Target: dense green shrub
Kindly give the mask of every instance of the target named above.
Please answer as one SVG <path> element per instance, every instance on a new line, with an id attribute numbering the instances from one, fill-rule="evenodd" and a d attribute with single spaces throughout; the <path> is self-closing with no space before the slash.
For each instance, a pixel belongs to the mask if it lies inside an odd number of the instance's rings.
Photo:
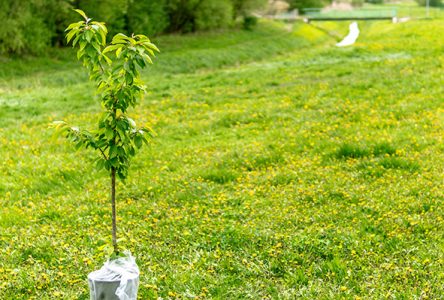
<path id="1" fill-rule="evenodd" d="M 208 0 L 203 2 L 198 8 L 195 15 L 196 21 L 195 19 L 196 30 L 204 30 L 225 27 L 229 26 L 233 21 L 233 16 L 232 5 L 229 0 Z"/>
<path id="2" fill-rule="evenodd" d="M 365 0 L 365 2 L 373 4 L 383 4 L 384 2 L 384 0 Z"/>
<path id="3" fill-rule="evenodd" d="M 231 0 L 231 1 L 233 8 L 233 16 L 235 19 L 240 16 L 244 17 L 249 15 L 250 14 L 252 10 L 264 8 L 268 2 L 267 0 Z"/>
<path id="4" fill-rule="evenodd" d="M 27 1 L 3 0 L 0 3 L 0 17 L 3 21 L 0 27 L 0 54 L 41 54 L 50 44 L 54 45 L 59 44 L 59 37 L 62 33 L 65 25 L 64 20 L 69 10 L 69 0 L 48 0 L 44 1 L 32 0 Z"/>
<path id="5" fill-rule="evenodd" d="M 364 0 L 352 0 L 351 3 L 353 7 L 362 7 L 364 3 Z"/>
<path id="6" fill-rule="evenodd" d="M 291 9 L 297 9 L 302 12 L 304 8 L 320 8 L 328 5 L 333 1 L 329 0 L 289 0 L 290 8 Z"/>
<path id="7" fill-rule="evenodd" d="M 442 0 L 429 0 L 429 5 L 433 7 L 439 7 L 443 5 L 442 2 Z M 419 4 L 418 5 L 422 6 L 426 6 L 427 2 L 427 0 L 417 0 L 415 1 Z"/>
<path id="8" fill-rule="evenodd" d="M 47 0 L 43 1 L 35 0 L 38 5 L 33 13 L 33 17 L 36 18 L 37 17 L 43 21 L 45 25 L 45 28 L 51 32 L 51 44 L 60 46 L 65 44 L 64 39 L 65 33 L 64 31 L 69 22 L 68 20 L 72 17 L 71 4 L 72 0 Z"/>
<path id="9" fill-rule="evenodd" d="M 204 1 L 198 0 L 167 0 L 167 8 L 169 16 L 170 24 L 168 28 L 168 32 L 191 32 L 199 30 L 205 30 L 226 27 L 232 24 L 233 18 L 232 10 L 233 10 L 231 1 L 227 0 L 208 0 Z"/>
<path id="10" fill-rule="evenodd" d="M 243 28 L 246 30 L 252 30 L 255 25 L 256 27 L 256 25 L 258 21 L 257 17 L 253 16 L 245 16 L 243 22 Z"/>
<path id="11" fill-rule="evenodd" d="M 167 29 L 168 32 L 190 32 L 196 30 L 195 21 L 195 16 L 196 12 L 200 5 L 202 1 L 196 0 L 188 0 L 184 1 L 180 0 L 167 0 L 166 7 L 168 14 L 170 23 Z"/>
<path id="12" fill-rule="evenodd" d="M 166 5 L 167 1 L 165 0 L 159 0 L 155 1 L 149 0 L 135 0 L 129 2 L 127 13 L 128 22 L 128 26 L 129 32 L 140 32 L 144 34 L 151 35 L 157 34 L 162 32 L 170 25 L 169 20 L 168 13 Z"/>
<path id="13" fill-rule="evenodd" d="M 0 55 L 19 54 L 42 54 L 51 46 L 60 46 L 65 44 L 64 39 L 67 24 L 65 20 L 71 21 L 75 14 L 70 9 L 77 8 L 82 9 L 92 16 L 93 20 L 104 20 L 109 26 L 110 36 L 118 32 L 124 32 L 128 34 L 139 32 L 150 35 L 168 32 L 177 32 L 182 33 L 230 27 L 240 17 L 248 17 L 253 10 L 264 6 L 268 0 L 112 0 L 28 0 L 24 1 L 10 0 L 0 0 L 0 16 L 3 22 L 0 28 Z M 245 26 L 251 28 L 253 19 L 245 19 Z M 307 1 L 323 1 L 321 0 L 303 0 Z"/>

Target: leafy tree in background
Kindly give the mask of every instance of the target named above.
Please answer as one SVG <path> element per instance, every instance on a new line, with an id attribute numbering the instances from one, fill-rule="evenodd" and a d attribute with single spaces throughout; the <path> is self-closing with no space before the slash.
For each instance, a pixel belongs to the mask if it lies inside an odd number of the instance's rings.
<path id="1" fill-rule="evenodd" d="M 0 27 L 0 55 L 42 54 L 51 46 L 60 46 L 65 45 L 63 31 L 67 24 L 65 20 L 70 20 L 73 6 L 88 11 L 97 18 L 108 24 L 110 33 L 124 32 L 129 35 L 133 32 L 139 32 L 152 35 L 171 32 L 187 33 L 202 30 L 209 30 L 229 27 L 240 17 L 248 17 L 252 10 L 260 8 L 267 4 L 267 0 L 28 0 L 24 1 L 12 0 L 0 0 L 0 17 L 3 21 Z M 301 1 L 325 1 L 323 0 L 290 0 L 297 4 Z"/>
<path id="2" fill-rule="evenodd" d="M 0 26 L 0 54 L 41 54 L 46 50 L 49 45 L 56 45 L 60 44 L 60 37 L 66 24 L 64 22 L 70 7 L 70 0 L 48 0 L 44 1 L 36 0 L 21 1 L 11 0 L 2 0 L 0 3 L 0 17 L 2 21 L 2 26 Z"/>
<path id="3" fill-rule="evenodd" d="M 165 0 L 158 0 L 154 1 L 150 0 L 132 0 L 128 2 L 127 16 L 128 26 L 129 32 L 143 32 L 144 34 L 153 35 L 158 34 L 165 31 L 168 27 L 170 23 L 166 3 L 168 2 Z"/>
<path id="4" fill-rule="evenodd" d="M 234 20 L 241 16 L 244 17 L 249 15 L 252 10 L 264 7 L 268 0 L 166 0 L 170 24 L 167 30 L 170 32 L 190 32 L 200 30 L 206 30 L 231 26 Z"/>
<path id="5" fill-rule="evenodd" d="M 71 0 L 47 0 L 43 1 L 33 0 L 40 5 L 36 6 L 36 11 L 33 12 L 33 18 L 37 17 L 43 20 L 45 26 L 51 33 L 51 45 L 56 46 L 61 46 L 65 44 L 64 39 L 64 31 L 66 27 L 69 23 L 68 21 L 72 12 Z"/>
<path id="6" fill-rule="evenodd" d="M 196 13 L 200 8 L 204 0 L 167 0 L 166 4 L 166 8 L 168 13 L 169 19 L 169 26 L 167 30 L 170 32 L 191 32 L 196 30 Z M 209 0 L 214 1 L 216 0 Z"/>
<path id="7" fill-rule="evenodd" d="M 208 0 L 203 2 L 198 9 L 195 14 L 195 30 L 207 30 L 217 28 L 221 28 L 226 27 L 232 24 L 233 16 L 233 8 L 232 4 L 230 0 Z"/>
<path id="8" fill-rule="evenodd" d="M 384 2 L 384 0 L 365 0 L 365 2 L 373 4 L 383 4 Z"/>
<path id="9" fill-rule="evenodd" d="M 268 1 L 266 0 L 231 0 L 233 8 L 233 18 L 236 19 L 241 16 L 244 17 L 248 16 L 253 10 L 263 8 L 267 5 Z"/>
<path id="10" fill-rule="evenodd" d="M 302 13 L 304 8 L 321 8 L 326 6 L 332 3 L 332 0 L 289 0 L 288 2 L 290 5 L 290 9 L 298 9 Z"/>
<path id="11" fill-rule="evenodd" d="M 430 6 L 435 7 L 439 7 L 443 6 L 443 5 L 441 0 L 430 0 L 429 3 Z M 415 1 L 419 4 L 418 5 L 422 6 L 426 6 L 427 2 L 426 0 L 417 0 Z"/>

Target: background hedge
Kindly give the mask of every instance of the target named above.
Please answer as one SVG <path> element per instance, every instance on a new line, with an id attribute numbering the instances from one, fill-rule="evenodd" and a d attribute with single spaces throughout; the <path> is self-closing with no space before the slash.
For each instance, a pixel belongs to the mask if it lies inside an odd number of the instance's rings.
<path id="1" fill-rule="evenodd" d="M 106 22 L 111 34 L 122 32 L 129 34 L 136 32 L 151 35 L 174 32 L 181 33 L 230 27 L 238 17 L 246 16 L 254 9 L 260 8 L 266 5 L 267 0 L 133 0 L 31 0 L 24 1 L 10 0 L 1 0 L 0 5 L 0 16 L 3 21 L 0 31 L 0 55 L 42 54 L 51 46 L 64 46 L 64 28 L 77 17 L 71 8 L 79 8 L 85 11 L 93 19 Z"/>

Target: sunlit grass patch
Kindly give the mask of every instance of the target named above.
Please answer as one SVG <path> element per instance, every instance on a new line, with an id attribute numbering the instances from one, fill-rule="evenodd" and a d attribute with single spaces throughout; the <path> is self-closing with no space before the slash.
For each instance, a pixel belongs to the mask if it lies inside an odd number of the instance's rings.
<path id="1" fill-rule="evenodd" d="M 233 114 L 227 115 L 223 117 L 215 122 L 214 127 L 218 128 L 221 127 L 225 127 L 229 128 L 235 126 L 246 125 L 251 123 L 260 122 L 266 122 L 265 116 L 256 113 L 250 116 L 243 113 L 239 113 L 237 114 Z"/>
<path id="2" fill-rule="evenodd" d="M 48 224 L 52 223 L 57 220 L 61 218 L 62 218 L 62 216 L 59 212 L 55 211 L 46 211 L 38 216 L 38 223 L 43 224 L 45 223 Z"/>
<path id="3" fill-rule="evenodd" d="M 339 146 L 335 153 L 335 157 L 340 159 L 355 158 L 363 158 L 371 156 L 381 156 L 386 155 L 390 156 L 396 154 L 396 148 L 389 143 L 385 142 L 380 142 L 382 143 L 377 143 L 369 146 L 365 145 L 357 144 L 345 143 Z"/>
<path id="4" fill-rule="evenodd" d="M 384 157 L 386 158 L 382 158 L 379 162 L 380 165 L 387 169 L 396 169 L 405 170 L 411 172 L 415 172 L 419 170 L 420 169 L 420 165 L 418 162 L 410 161 L 407 160 L 402 158 L 396 157 Z"/>
<path id="5" fill-rule="evenodd" d="M 224 184 L 230 182 L 231 182 L 237 179 L 239 175 L 235 172 L 233 170 L 217 168 L 213 168 L 215 169 L 209 169 L 199 173 L 199 175 L 202 179 L 216 183 L 220 184 Z"/>
<path id="6" fill-rule="evenodd" d="M 273 166 L 284 163 L 285 159 L 283 155 L 279 153 L 265 153 L 261 155 L 255 155 L 251 157 L 247 157 L 244 164 L 247 170 L 261 169 Z"/>
<path id="7" fill-rule="evenodd" d="M 274 176 L 270 181 L 270 184 L 274 186 L 276 186 L 292 184 L 296 183 L 298 181 L 298 177 L 295 175 L 289 172 L 282 171 Z"/>
<path id="8" fill-rule="evenodd" d="M 373 146 L 372 152 L 375 156 L 386 155 L 392 155 L 396 154 L 396 149 L 394 146 L 387 142 L 381 142 L 383 143 L 379 143 Z"/>
<path id="9" fill-rule="evenodd" d="M 338 149 L 335 154 L 336 157 L 341 159 L 354 158 L 362 158 L 371 155 L 371 151 L 366 147 L 360 145 L 345 143 L 347 144 L 342 144 Z"/>

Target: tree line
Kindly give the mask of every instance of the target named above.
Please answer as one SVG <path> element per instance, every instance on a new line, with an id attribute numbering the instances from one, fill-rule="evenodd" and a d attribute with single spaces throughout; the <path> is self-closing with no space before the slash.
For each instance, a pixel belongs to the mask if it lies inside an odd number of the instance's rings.
<path id="1" fill-rule="evenodd" d="M 28 0 L 24 1 L 10 0 L 1 0 L 0 5 L 0 17 L 2 21 L 0 28 L 0 55 L 41 54 L 51 46 L 64 46 L 64 29 L 75 18 L 72 8 L 81 8 L 96 20 L 104 21 L 109 25 L 110 36 L 118 32 L 123 32 L 129 34 L 133 32 L 141 32 L 149 36 L 165 33 L 184 33 L 232 26 L 239 17 L 248 17 L 252 10 L 263 7 L 267 4 L 267 0 Z"/>
<path id="2" fill-rule="evenodd" d="M 0 0 L 0 17 L 2 21 L 0 28 L 0 55 L 43 54 L 51 46 L 64 46 L 64 29 L 76 17 L 73 8 L 80 8 L 96 20 L 103 20 L 109 27 L 110 37 L 120 31 L 129 35 L 134 32 L 140 32 L 146 35 L 150 36 L 166 33 L 184 33 L 232 26 L 240 17 L 249 22 L 250 13 L 256 9 L 260 9 L 273 2 L 287 2 L 290 9 L 298 9 L 302 14 L 305 7 L 323 7 L 329 5 L 333 0 Z M 364 2 L 377 3 L 383 3 L 384 0 L 348 0 L 357 7 Z M 429 0 L 431 6 L 440 6 L 442 0 Z M 425 5 L 426 0 L 415 0 L 421 5 Z"/>

